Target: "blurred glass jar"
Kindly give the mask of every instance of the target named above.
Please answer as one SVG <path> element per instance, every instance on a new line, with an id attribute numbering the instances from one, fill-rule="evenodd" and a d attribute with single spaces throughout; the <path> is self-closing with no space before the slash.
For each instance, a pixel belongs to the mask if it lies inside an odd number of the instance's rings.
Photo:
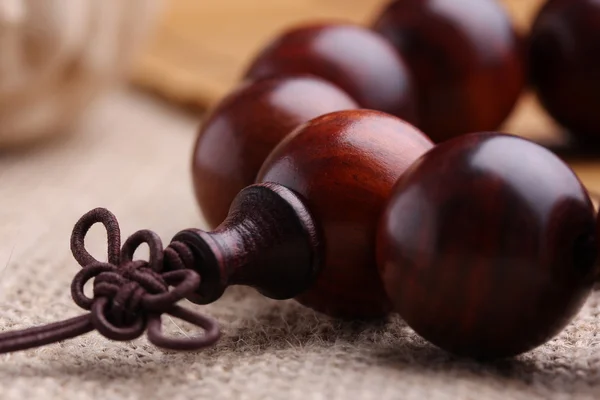
<path id="1" fill-rule="evenodd" d="M 28 142 L 68 131 L 92 99 L 124 77 L 160 9 L 161 0 L 0 0 L 0 147 Z"/>

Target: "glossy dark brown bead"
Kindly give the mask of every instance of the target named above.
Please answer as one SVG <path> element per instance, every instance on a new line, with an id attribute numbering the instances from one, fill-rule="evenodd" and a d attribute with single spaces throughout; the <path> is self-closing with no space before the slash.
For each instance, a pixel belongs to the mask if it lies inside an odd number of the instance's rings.
<path id="1" fill-rule="evenodd" d="M 299 127 L 296 131 L 281 142 L 265 162 L 258 176 L 259 182 L 274 182 L 287 187 L 299 194 L 305 201 L 323 233 L 325 250 L 323 267 L 316 281 L 309 290 L 296 298 L 301 303 L 316 310 L 338 317 L 359 318 L 381 317 L 391 309 L 379 278 L 375 261 L 375 238 L 378 220 L 395 181 L 419 156 L 432 147 L 431 141 L 413 126 L 391 115 L 371 110 L 351 110 L 331 113 L 317 118 Z"/>
<path id="2" fill-rule="evenodd" d="M 462 134 L 496 129 L 512 111 L 524 84 L 524 72 L 521 43 L 506 12 L 496 0 L 467 0 L 459 1 L 437 0 L 399 0 L 388 3 L 375 20 L 373 28 L 393 43 L 411 69 L 418 95 L 419 127 L 437 142 Z"/>
<path id="3" fill-rule="evenodd" d="M 530 62 L 530 79 L 545 109 L 561 124 L 581 139 L 589 139 L 593 141 L 600 141 L 600 2 L 593 0 L 551 0 L 542 8 L 535 21 L 530 34 L 529 58 Z"/>
<path id="4" fill-rule="evenodd" d="M 377 110 L 393 114 L 412 123 L 415 123 L 416 114 L 414 94 L 410 73 L 400 57 L 386 40 L 376 33 L 364 28 L 349 24 L 313 24 L 293 27 L 283 32 L 271 42 L 267 44 L 251 63 L 245 75 L 247 79 L 252 79 L 296 73 L 306 73 L 319 76 L 334 83 L 348 93 L 364 108 Z"/>
<path id="5" fill-rule="evenodd" d="M 453 353 L 480 358 L 508 357 L 530 350 L 552 338 L 574 317 L 589 294 L 598 271 L 596 260 L 597 250 L 594 209 L 586 191 L 572 170 L 550 151 L 525 139 L 501 134 L 485 133 L 467 135 L 440 144 L 417 161 L 396 184 L 381 221 L 377 249 L 378 264 L 387 293 L 397 311 L 415 331 L 434 344 Z"/>
<path id="6" fill-rule="evenodd" d="M 202 212 L 210 227 L 214 228 L 224 220 L 227 215 L 231 202 L 240 190 L 254 182 L 261 165 L 271 150 L 289 133 L 298 125 L 320 115 L 339 110 L 356 108 L 359 106 L 349 96 L 336 86 L 320 78 L 307 76 L 292 76 L 260 80 L 250 84 L 244 83 L 221 101 L 202 124 L 194 147 L 192 161 L 192 175 L 196 198 Z"/>

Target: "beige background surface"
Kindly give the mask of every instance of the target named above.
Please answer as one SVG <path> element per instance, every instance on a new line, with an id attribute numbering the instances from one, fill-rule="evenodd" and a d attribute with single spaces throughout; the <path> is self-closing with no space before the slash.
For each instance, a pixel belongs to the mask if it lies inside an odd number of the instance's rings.
<path id="1" fill-rule="evenodd" d="M 597 399 L 600 392 L 600 365 L 599 340 L 600 294 L 594 294 L 574 322 L 555 340 L 515 360 L 484 365 L 452 358 L 422 341 L 396 317 L 379 325 L 343 324 L 300 307 L 292 301 L 277 302 L 263 299 L 251 290 L 236 289 L 205 310 L 221 322 L 225 335 L 216 348 L 200 353 L 169 353 L 152 348 L 144 338 L 124 343 L 110 342 L 95 333 L 48 347 L 0 356 L 0 400 L 44 399 L 283 399 L 287 400 L 408 399 Z M 69 233 L 76 220 L 87 210 L 101 205 L 114 211 L 121 222 L 124 235 L 142 228 L 154 229 L 167 242 L 179 229 L 203 225 L 194 202 L 189 182 L 188 159 L 199 118 L 179 112 L 131 90 L 112 94 L 97 105 L 75 135 L 59 142 L 23 153 L 0 154 L 0 330 L 22 328 L 80 314 L 69 295 L 70 280 L 79 268 L 69 253 Z M 102 230 L 97 228 L 88 243 L 98 257 L 104 250 Z M 179 329 L 169 323 L 168 331 L 176 334 Z"/>

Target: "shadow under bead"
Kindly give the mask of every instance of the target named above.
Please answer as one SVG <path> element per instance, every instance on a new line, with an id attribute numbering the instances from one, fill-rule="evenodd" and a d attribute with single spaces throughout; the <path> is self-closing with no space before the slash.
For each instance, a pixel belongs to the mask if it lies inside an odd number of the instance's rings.
<path id="1" fill-rule="evenodd" d="M 453 353 L 479 358 L 492 358 L 513 356 L 541 345 L 560 332 L 577 313 L 589 294 L 598 275 L 595 213 L 588 194 L 573 171 L 550 151 L 523 138 L 495 133 L 464 135 L 436 146 L 413 165 L 396 184 L 380 224 L 377 249 L 378 266 L 387 292 L 396 310 L 417 333 L 434 344 Z"/>
<path id="2" fill-rule="evenodd" d="M 600 2 L 591 0 L 551 0 L 541 9 L 531 29 L 529 48 L 530 70 L 530 80 L 543 106 L 554 119 L 580 140 L 600 143 Z"/>
<path id="3" fill-rule="evenodd" d="M 232 201 L 239 191 L 254 182 L 261 165 L 272 149 L 288 134 L 300 124 L 320 115 L 339 110 L 359 108 L 351 97 L 336 86 L 317 77 L 305 76 L 289 76 L 262 80 L 241 85 L 219 103 L 212 111 L 200 128 L 193 151 L 192 162 L 192 177 L 196 198 L 204 217 L 211 228 L 218 226 L 226 218 Z"/>
<path id="4" fill-rule="evenodd" d="M 258 182 L 273 182 L 287 187 L 301 196 L 321 230 L 324 244 L 324 261 L 316 282 L 306 291 L 295 298 L 302 304 L 332 316 L 348 318 L 377 318 L 385 315 L 391 308 L 380 281 L 375 260 L 375 238 L 378 219 L 387 201 L 394 183 L 414 161 L 433 146 L 429 138 L 413 126 L 391 115 L 371 110 L 351 110 L 331 113 L 314 119 L 300 126 L 277 146 L 264 163 L 258 176 Z"/>
<path id="5" fill-rule="evenodd" d="M 352 24 L 335 24 L 320 24 L 298 25 L 283 32 L 260 51 L 251 62 L 245 74 L 245 78 L 251 80 L 274 76 L 302 73 L 318 76 L 335 84 L 353 97 L 362 108 L 372 109 L 392 114 L 414 124 L 417 120 L 415 92 L 410 72 L 402 59 L 391 45 L 380 35 L 368 29 Z"/>
<path id="6" fill-rule="evenodd" d="M 520 95 L 525 82 L 522 42 L 514 29 L 509 16 L 496 0 L 395 0 L 384 7 L 374 21 L 373 29 L 391 41 L 410 68 L 418 97 L 418 126 L 437 143 L 462 134 L 496 129 L 511 113 Z"/>

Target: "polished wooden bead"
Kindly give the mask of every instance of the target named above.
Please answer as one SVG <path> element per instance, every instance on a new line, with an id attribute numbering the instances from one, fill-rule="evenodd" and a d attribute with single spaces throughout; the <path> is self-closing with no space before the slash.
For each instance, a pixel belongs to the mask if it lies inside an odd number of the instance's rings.
<path id="1" fill-rule="evenodd" d="M 377 110 L 393 114 L 414 124 L 416 116 L 415 102 L 412 79 L 406 65 L 388 42 L 378 34 L 365 28 L 349 24 L 314 24 L 293 27 L 285 31 L 262 49 L 252 61 L 245 75 L 246 79 L 252 79 L 294 73 L 309 73 L 331 81 L 348 93 L 364 108 Z"/>
<path id="2" fill-rule="evenodd" d="M 525 139 L 503 134 L 484 133 L 467 135 L 442 143 L 422 157 L 396 184 L 382 218 L 378 234 L 377 259 L 385 289 L 396 310 L 415 331 L 434 344 L 453 353 L 479 358 L 508 357 L 524 352 L 544 343 L 558 333 L 578 311 L 590 292 L 598 272 L 594 209 L 586 191 L 572 170 L 551 152 Z"/>
<path id="3" fill-rule="evenodd" d="M 274 182 L 289 188 L 299 194 L 305 201 L 321 230 L 325 248 L 324 263 L 316 282 L 306 292 L 295 298 L 301 303 L 318 311 L 335 316 L 347 318 L 367 318 L 384 316 L 391 309 L 378 275 L 375 260 L 375 238 L 378 218 L 387 200 L 394 182 L 419 156 L 432 147 L 431 141 L 413 126 L 391 115 L 371 110 L 351 110 L 331 113 L 314 119 L 300 127 L 277 146 L 266 161 L 258 175 L 258 182 Z"/>
<path id="4" fill-rule="evenodd" d="M 588 139 L 596 142 L 600 141 L 600 2 L 591 0 L 551 0 L 542 8 L 533 25 L 530 35 L 529 57 L 530 63 L 530 79 L 545 109 L 560 123 L 580 139 Z"/>
<path id="5" fill-rule="evenodd" d="M 496 0 L 467 0 L 459 1 L 437 0 L 397 0 L 388 4 L 374 20 L 373 29 L 391 41 L 402 55 L 412 71 L 418 95 L 419 127 L 437 142 L 462 134 L 496 129 L 512 111 L 524 85 L 524 74 L 522 45 L 507 14 Z"/>
<path id="6" fill-rule="evenodd" d="M 214 228 L 224 220 L 227 215 L 231 202 L 240 190 L 253 183 L 264 160 L 277 143 L 298 125 L 320 115 L 339 110 L 358 108 L 356 102 L 340 89 L 332 84 L 320 78 L 308 76 L 290 76 L 261 80 L 251 83 L 242 84 L 220 102 L 202 124 L 194 147 L 192 161 L 192 175 L 196 198 L 202 212 L 210 227 Z"/>

